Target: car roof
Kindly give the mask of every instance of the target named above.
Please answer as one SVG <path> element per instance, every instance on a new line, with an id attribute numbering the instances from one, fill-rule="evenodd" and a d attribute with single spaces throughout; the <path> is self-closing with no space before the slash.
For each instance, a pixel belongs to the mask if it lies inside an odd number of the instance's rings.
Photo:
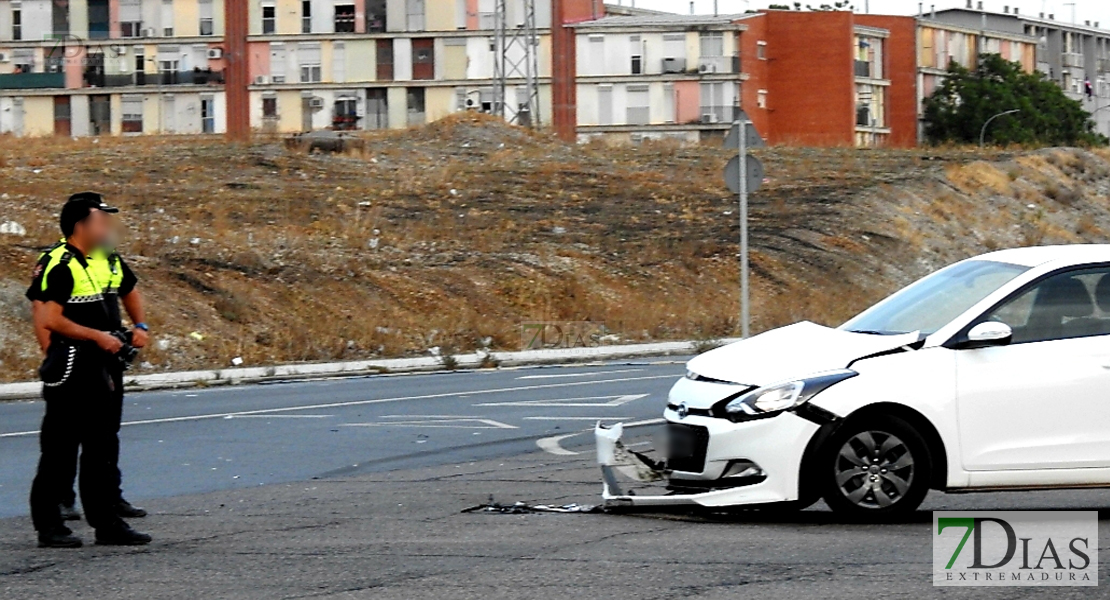
<path id="1" fill-rule="evenodd" d="M 1068 264 L 1081 264 L 1095 262 L 1110 262 L 1110 244 L 1071 244 L 1069 245 L 1052 245 L 1015 248 L 996 251 L 981 255 L 974 258 L 1010 263 L 1030 267 L 1035 267 L 1053 262 L 1057 262 L 1064 266 Z"/>

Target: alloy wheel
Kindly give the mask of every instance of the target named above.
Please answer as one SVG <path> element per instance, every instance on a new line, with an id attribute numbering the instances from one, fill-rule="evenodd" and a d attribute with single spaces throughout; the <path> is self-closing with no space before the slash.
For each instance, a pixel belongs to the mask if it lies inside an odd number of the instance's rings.
<path id="1" fill-rule="evenodd" d="M 839 450 L 834 464 L 836 485 L 849 502 L 866 509 L 880 509 L 894 505 L 904 497 L 912 485 L 915 469 L 914 458 L 906 444 L 897 436 L 880 431 L 863 431 L 848 439 Z"/>

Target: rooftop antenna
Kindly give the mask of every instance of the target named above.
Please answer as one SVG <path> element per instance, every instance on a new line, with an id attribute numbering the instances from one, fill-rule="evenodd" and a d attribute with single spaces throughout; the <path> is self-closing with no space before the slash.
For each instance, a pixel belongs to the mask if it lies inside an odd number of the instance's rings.
<path id="1" fill-rule="evenodd" d="M 520 4 L 514 3 L 514 8 L 520 7 L 523 11 L 522 18 L 512 27 L 509 22 L 508 0 L 495 0 L 495 25 L 494 96 L 493 100 L 494 114 L 498 114 L 511 123 L 528 127 L 540 126 L 539 102 L 537 37 L 535 0 L 520 0 Z M 515 84 L 510 88 L 509 81 L 524 80 L 524 86 Z M 511 102 L 508 97 L 510 89 L 516 90 L 515 97 Z"/>

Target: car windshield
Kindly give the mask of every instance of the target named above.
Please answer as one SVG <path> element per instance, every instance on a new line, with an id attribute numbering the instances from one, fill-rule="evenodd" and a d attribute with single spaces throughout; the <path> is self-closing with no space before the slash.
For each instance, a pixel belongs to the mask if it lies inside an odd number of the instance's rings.
<path id="1" fill-rule="evenodd" d="M 969 260 L 952 265 L 925 277 L 899 291 L 843 324 L 840 328 L 849 331 L 873 334 L 893 334 L 917 331 L 929 336 L 966 311 L 1003 285 L 1027 270 L 1025 266 L 986 260 Z"/>

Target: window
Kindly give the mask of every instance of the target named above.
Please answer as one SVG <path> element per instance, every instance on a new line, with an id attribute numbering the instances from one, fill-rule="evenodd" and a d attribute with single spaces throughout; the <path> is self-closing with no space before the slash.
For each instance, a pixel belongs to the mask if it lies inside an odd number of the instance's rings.
<path id="1" fill-rule="evenodd" d="M 53 0 L 51 3 L 52 39 L 61 39 L 70 33 L 69 20 L 69 15 L 70 9 L 69 4 L 69 0 Z"/>
<path id="2" fill-rule="evenodd" d="M 298 45 L 297 56 L 300 69 L 300 83 L 320 82 L 322 77 L 321 62 L 321 47 L 319 43 L 303 43 Z"/>
<path id="3" fill-rule="evenodd" d="M 639 35 L 630 36 L 631 52 L 631 74 L 636 75 L 643 73 L 643 44 Z"/>
<path id="4" fill-rule="evenodd" d="M 700 34 L 700 53 L 701 57 L 706 58 L 720 57 L 724 56 L 724 40 L 722 32 L 704 32 Z"/>
<path id="5" fill-rule="evenodd" d="M 766 60 L 767 57 L 766 54 L 767 43 L 764 41 L 757 41 L 757 58 L 760 60 Z"/>
<path id="6" fill-rule="evenodd" d="M 408 126 L 415 126 L 425 124 L 425 88 L 407 88 L 407 100 Z"/>
<path id="7" fill-rule="evenodd" d="M 380 81 L 391 81 L 394 77 L 393 41 L 390 39 L 378 39 L 376 42 L 376 79 Z"/>
<path id="8" fill-rule="evenodd" d="M 141 4 L 141 0 L 120 0 L 119 5 L 119 17 L 121 33 L 121 37 L 130 38 L 141 36 L 142 23 Z"/>
<path id="9" fill-rule="evenodd" d="M 350 92 L 336 94 L 338 95 L 333 105 L 333 113 L 332 128 L 338 130 L 352 130 L 357 129 L 358 120 L 357 107 L 357 98 Z"/>
<path id="10" fill-rule="evenodd" d="M 332 81 L 341 83 L 346 81 L 346 59 L 345 44 L 342 42 L 334 42 L 332 48 Z"/>
<path id="11" fill-rule="evenodd" d="M 262 33 L 265 35 L 274 34 L 276 29 L 276 6 L 262 6 Z"/>
<path id="12" fill-rule="evenodd" d="M 162 26 L 162 33 L 163 37 L 173 37 L 174 33 L 174 18 L 173 0 L 162 0 L 161 13 L 161 18 L 160 22 Z"/>
<path id="13" fill-rule="evenodd" d="M 369 33 L 380 33 L 386 31 L 387 16 L 386 5 L 386 0 L 367 0 L 365 8 L 366 12 L 366 31 Z"/>
<path id="14" fill-rule="evenodd" d="M 145 85 L 145 71 L 146 67 L 145 52 L 143 46 L 135 46 L 133 57 L 134 61 L 135 81 L 136 85 Z"/>
<path id="15" fill-rule="evenodd" d="M 334 29 L 336 33 L 355 33 L 355 7 L 352 3 L 347 5 L 335 5 Z"/>
<path id="16" fill-rule="evenodd" d="M 413 73 L 412 78 L 415 80 L 430 80 L 434 78 L 434 40 L 431 38 L 416 38 L 412 40 L 413 64 Z"/>
<path id="17" fill-rule="evenodd" d="M 109 4 L 108 0 L 88 0 L 88 37 L 91 39 L 107 39 L 109 36 Z"/>
<path id="18" fill-rule="evenodd" d="M 1026 343 L 1110 334 L 1110 269 L 1101 267 L 1067 272 L 1051 276 L 1025 291 L 1021 292 L 981 320 L 1003 322 L 1013 330 L 1013 343 Z"/>
<path id="19" fill-rule="evenodd" d="M 712 123 L 728 122 L 732 120 L 731 108 L 730 104 L 733 98 L 732 89 L 732 84 L 724 82 L 708 82 L 700 84 L 700 107 L 703 122 Z"/>
<path id="20" fill-rule="evenodd" d="M 262 99 L 262 115 L 264 119 L 278 119 L 277 99 L 276 95 L 265 95 Z"/>
<path id="21" fill-rule="evenodd" d="M 199 28 L 198 26 L 199 35 L 204 36 L 209 36 L 214 35 L 213 4 L 212 0 L 200 0 L 198 4 Z"/>
<path id="22" fill-rule="evenodd" d="M 311 0 L 302 0 L 302 11 L 301 20 L 302 24 L 301 28 L 301 32 L 306 34 L 308 33 L 312 33 L 312 4 Z"/>
<path id="23" fill-rule="evenodd" d="M 598 101 L 598 116 L 597 125 L 609 125 L 613 124 L 613 90 L 612 85 L 606 84 L 600 84 L 597 89 Z"/>
<path id="24" fill-rule="evenodd" d="M 30 73 L 34 72 L 34 50 L 31 48 L 17 48 L 12 51 L 12 60 L 15 73 Z"/>
<path id="25" fill-rule="evenodd" d="M 424 0 L 405 0 L 406 12 L 406 26 L 408 31 L 423 31 L 425 28 L 425 7 Z"/>
<path id="26" fill-rule="evenodd" d="M 768 94 L 767 90 L 762 89 L 757 91 L 757 107 L 761 109 L 768 109 L 767 98 Z"/>
<path id="27" fill-rule="evenodd" d="M 123 133 L 141 133 L 143 130 L 143 100 L 141 96 L 123 96 L 121 104 L 122 126 Z"/>
<path id="28" fill-rule="evenodd" d="M 22 34 L 22 16 L 21 5 L 13 2 L 11 10 L 12 26 L 12 38 L 15 42 L 23 39 Z"/>
<path id="29" fill-rule="evenodd" d="M 631 125 L 647 125 L 650 121 L 649 90 L 649 86 L 645 85 L 629 85 L 626 89 L 627 107 L 626 122 Z"/>
<path id="30" fill-rule="evenodd" d="M 272 43 L 270 47 L 270 58 L 271 82 L 277 84 L 286 83 L 287 63 L 287 53 L 285 45 L 280 43 Z"/>

